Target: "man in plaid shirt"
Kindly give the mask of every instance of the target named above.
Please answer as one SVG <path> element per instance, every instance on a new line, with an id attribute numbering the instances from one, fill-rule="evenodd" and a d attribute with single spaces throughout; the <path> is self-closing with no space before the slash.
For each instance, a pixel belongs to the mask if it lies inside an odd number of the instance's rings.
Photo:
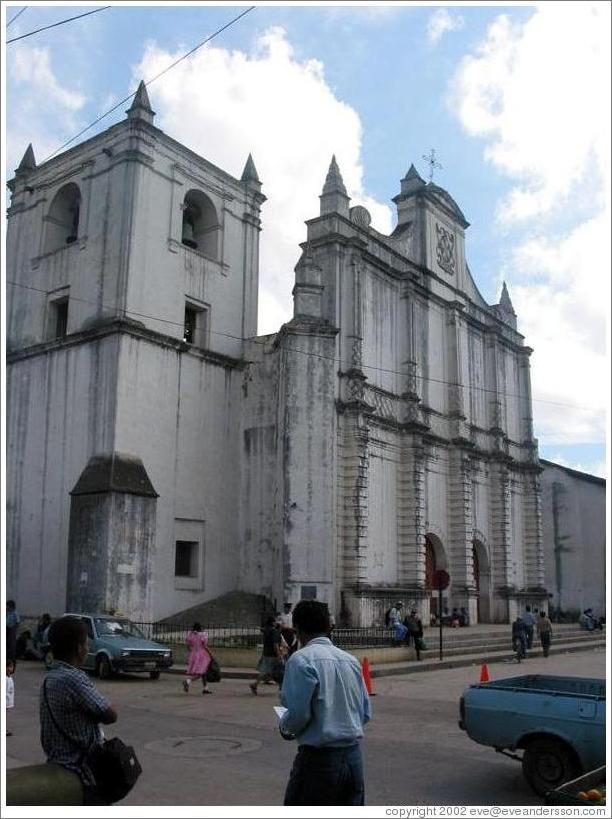
<path id="1" fill-rule="evenodd" d="M 114 708 L 96 688 L 86 673 L 78 669 L 85 659 L 88 649 L 86 624 L 77 617 L 65 616 L 55 621 L 50 627 L 49 638 L 55 661 L 53 666 L 46 676 L 40 694 L 41 743 L 48 762 L 60 765 L 79 774 L 84 786 L 85 804 L 108 804 L 104 799 L 104 794 L 98 792 L 94 778 L 84 759 L 87 753 L 94 745 L 102 742 L 103 738 L 99 723 L 108 724 L 116 722 L 117 714 Z"/>

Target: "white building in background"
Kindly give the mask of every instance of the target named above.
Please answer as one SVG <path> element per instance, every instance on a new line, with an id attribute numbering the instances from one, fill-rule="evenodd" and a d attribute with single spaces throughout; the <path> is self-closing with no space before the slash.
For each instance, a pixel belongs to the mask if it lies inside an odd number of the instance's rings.
<path id="1" fill-rule="evenodd" d="M 543 471 L 541 476 L 543 537 L 545 548 L 545 575 L 546 585 L 550 593 L 550 606 L 555 609 L 576 614 L 591 606 L 598 617 L 606 612 L 606 481 L 602 478 L 562 466 L 546 460 L 541 460 Z"/>
<path id="2" fill-rule="evenodd" d="M 488 306 L 478 291 L 465 260 L 464 233 L 469 224 L 450 195 L 409 168 L 396 198 L 398 225 L 389 237 L 373 229 L 366 208 L 351 205 L 334 159 L 320 197 L 320 215 L 307 222 L 307 237 L 295 272 L 294 317 L 273 336 L 256 337 L 260 211 L 265 198 L 251 157 L 237 180 L 158 130 L 143 83 L 126 119 L 38 167 L 30 146 L 12 180 L 8 227 L 7 510 L 8 591 L 23 611 L 118 608 L 144 620 L 165 617 L 235 589 L 254 592 L 278 601 L 314 596 L 328 602 L 338 618 L 360 626 L 380 621 L 391 600 L 415 601 L 425 617 L 436 604 L 430 581 L 435 568 L 445 568 L 452 578 L 445 603 L 469 608 L 473 620 L 508 622 L 524 604 L 546 605 L 540 500 L 540 469 L 531 418 L 529 356 L 505 286 L 499 305 Z"/>

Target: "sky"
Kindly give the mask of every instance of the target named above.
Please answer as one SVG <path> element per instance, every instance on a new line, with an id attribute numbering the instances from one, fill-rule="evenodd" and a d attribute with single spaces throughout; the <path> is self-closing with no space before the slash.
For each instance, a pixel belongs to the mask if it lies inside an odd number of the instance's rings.
<path id="1" fill-rule="evenodd" d="M 531 357 L 534 424 L 541 457 L 605 477 L 610 381 L 610 5 L 606 1 L 528 4 L 260 5 L 148 87 L 157 127 L 238 177 L 251 151 L 266 195 L 261 242 L 259 334 L 275 332 L 292 314 L 293 271 L 305 236 L 304 221 L 318 214 L 318 200 L 332 153 L 336 156 L 352 202 L 369 208 L 375 228 L 387 234 L 394 226 L 392 199 L 412 161 L 424 178 L 430 170 L 424 157 L 433 147 L 441 166 L 433 180 L 451 193 L 468 219 L 466 251 L 471 272 L 485 300 L 497 303 L 505 280 Z M 6 45 L 5 158 L 8 179 L 31 141 L 39 163 L 101 114 L 211 34 L 249 7 L 224 4 L 160 5 L 119 5 Z M 31 4 L 8 26 L 7 39 L 93 9 L 97 6 Z M 123 117 L 126 103 L 79 139 L 90 137 Z M 3 3 L 3 26 L 25 7 Z"/>

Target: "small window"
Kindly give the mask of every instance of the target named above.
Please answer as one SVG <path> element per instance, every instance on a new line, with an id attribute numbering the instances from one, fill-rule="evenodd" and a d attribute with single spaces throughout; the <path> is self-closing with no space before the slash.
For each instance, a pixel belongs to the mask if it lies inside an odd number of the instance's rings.
<path id="1" fill-rule="evenodd" d="M 176 541 L 175 560 L 175 577 L 193 577 L 197 576 L 197 565 L 198 543 L 191 541 Z"/>
<path id="2" fill-rule="evenodd" d="M 53 320 L 54 332 L 54 338 L 63 338 L 67 335 L 68 317 L 68 299 L 63 299 L 57 301 L 52 304 L 52 308 L 54 312 Z"/>
<path id="3" fill-rule="evenodd" d="M 195 343 L 196 328 L 197 320 L 197 311 L 189 306 L 185 306 L 184 329 L 184 333 L 183 340 L 190 345 Z"/>
<path id="4" fill-rule="evenodd" d="M 183 341 L 189 344 L 202 348 L 208 346 L 208 308 L 201 306 L 197 306 L 187 301 L 185 305 Z"/>
<path id="5" fill-rule="evenodd" d="M 301 600 L 315 600 L 317 597 L 317 589 L 316 585 L 301 585 Z"/>

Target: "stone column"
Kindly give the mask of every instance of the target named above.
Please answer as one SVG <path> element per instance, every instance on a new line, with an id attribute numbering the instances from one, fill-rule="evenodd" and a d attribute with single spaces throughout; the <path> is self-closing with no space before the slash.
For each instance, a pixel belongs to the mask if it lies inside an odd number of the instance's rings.
<path id="1" fill-rule="evenodd" d="M 541 494 L 540 480 L 538 472 L 530 472 L 523 475 L 524 493 L 524 570 L 525 586 L 530 589 L 545 589 L 542 527 Z"/>
<path id="2" fill-rule="evenodd" d="M 404 434 L 401 440 L 400 459 L 398 479 L 398 576 L 397 581 L 400 586 L 406 585 L 424 589 L 425 583 L 425 453 L 421 441 L 415 436 Z"/>
<path id="3" fill-rule="evenodd" d="M 509 615 L 508 602 L 508 594 L 511 589 L 512 581 L 509 558 L 509 552 L 511 536 L 511 495 L 510 478 L 508 467 L 502 462 L 493 462 L 490 466 L 491 494 L 491 557 L 492 569 L 491 574 L 493 615 L 492 619 L 496 622 L 508 622 Z"/>
<path id="4" fill-rule="evenodd" d="M 472 485 L 470 459 L 466 452 L 459 448 L 454 448 L 449 451 L 449 525 L 450 538 L 449 547 L 453 605 L 467 607 L 471 621 L 477 622 L 477 593 L 473 573 L 473 541 Z"/>

